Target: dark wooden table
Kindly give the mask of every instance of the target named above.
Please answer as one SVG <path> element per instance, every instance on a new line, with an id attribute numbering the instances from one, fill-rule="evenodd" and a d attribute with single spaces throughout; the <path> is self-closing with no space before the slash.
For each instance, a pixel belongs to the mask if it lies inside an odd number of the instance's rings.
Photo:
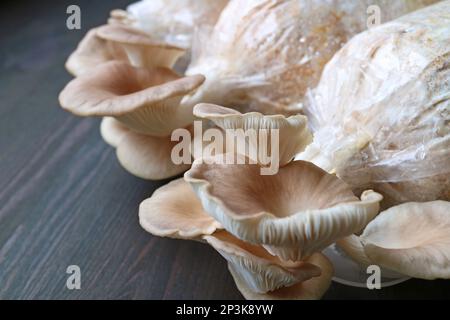
<path id="1" fill-rule="evenodd" d="M 139 203 L 168 181 L 156 182 L 143 181 L 125 172 L 118 163 L 113 150 L 104 143 L 99 134 L 99 119 L 79 119 L 59 109 L 57 99 L 58 93 L 71 78 L 63 66 L 66 58 L 89 28 L 104 23 L 111 9 L 125 6 L 128 0 L 22 1 L 1 1 L 0 20 L 0 243 L 0 299 L 242 299 L 227 270 L 225 261 L 209 246 L 198 243 L 153 237 L 140 228 L 137 215 Z M 411 280 L 400 285 L 377 291 L 372 291 L 333 284 L 326 295 L 326 299 L 450 298 L 450 282 Z M 82 30 L 70 31 L 65 26 L 67 5 L 77 3 L 82 9 Z M 81 290 L 67 290 L 66 285 L 66 269 L 68 265 L 78 265 L 81 269 Z"/>

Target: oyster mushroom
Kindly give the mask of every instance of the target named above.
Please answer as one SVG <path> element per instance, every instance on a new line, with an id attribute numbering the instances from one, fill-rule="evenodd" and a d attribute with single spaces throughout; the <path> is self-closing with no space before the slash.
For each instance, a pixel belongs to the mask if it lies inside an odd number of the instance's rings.
<path id="1" fill-rule="evenodd" d="M 302 111 L 306 92 L 317 85 L 324 66 L 341 47 L 353 36 L 367 28 L 367 8 L 371 5 L 379 5 L 382 21 L 387 21 L 436 1 L 408 0 L 389 1 L 385 0 L 339 1 L 319 0 L 263 0 L 247 1 L 231 0 L 222 12 L 214 28 L 199 39 L 194 47 L 192 62 L 187 70 L 187 74 L 204 74 L 207 79 L 204 86 L 191 97 L 192 105 L 203 102 L 219 104 L 228 107 L 237 107 L 246 112 L 255 110 L 265 114 L 294 114 Z"/>
<path id="2" fill-rule="evenodd" d="M 350 188 L 338 178 L 307 162 L 299 161 L 292 162 L 281 168 L 276 175 L 260 175 L 260 165 L 252 164 L 237 165 L 229 163 L 224 155 L 214 157 L 209 161 L 195 160 L 191 169 L 185 173 L 185 180 L 191 184 L 207 212 L 222 224 L 225 229 L 242 240 L 263 245 L 272 253 L 285 260 L 299 261 L 315 252 L 319 252 L 338 239 L 362 230 L 378 213 L 381 195 L 372 191 L 363 192 L 360 200 L 354 196 Z"/>
<path id="3" fill-rule="evenodd" d="M 171 153 L 176 142 L 171 141 L 170 137 L 156 137 L 135 132 L 113 118 L 109 117 L 104 117 L 101 124 L 101 134 L 103 138 L 107 143 L 116 148 L 116 154 L 120 164 L 129 172 L 134 175 L 143 179 L 156 180 L 164 179 L 175 176 L 186 171 L 190 166 L 187 164 L 174 164 L 171 158 Z"/>
<path id="4" fill-rule="evenodd" d="M 330 172 L 334 172 L 357 191 L 367 188 L 372 188 L 382 193 L 386 200 L 385 206 L 411 201 L 430 201 L 439 199 L 450 200 L 450 42 L 450 0 L 436 4 L 370 30 L 355 37 L 340 50 L 326 66 L 321 81 L 313 93 L 307 109 L 308 118 L 314 131 L 314 141 L 298 159 L 310 161 Z"/>
<path id="5" fill-rule="evenodd" d="M 221 229 L 221 225 L 206 213 L 203 209 L 201 204 L 189 184 L 181 178 L 171 182 L 155 191 L 152 196 L 141 203 L 139 209 L 139 217 L 140 225 L 147 231 L 154 235 L 165 237 L 184 239 L 199 239 L 203 236 L 214 233 L 216 230 Z"/>
<path id="6" fill-rule="evenodd" d="M 235 148 L 233 151 L 249 156 L 253 156 L 254 160 L 258 160 L 262 145 L 265 141 L 264 149 L 271 153 L 271 138 L 272 130 L 277 130 L 278 138 L 276 142 L 280 166 L 284 166 L 288 163 L 311 142 L 312 138 L 307 127 L 307 118 L 301 115 L 297 115 L 286 118 L 282 115 L 272 115 L 266 116 L 260 113 L 254 112 L 243 114 L 235 110 L 212 104 L 200 104 L 195 106 L 193 112 L 196 117 L 212 121 L 215 125 L 225 131 L 242 129 L 245 134 L 253 130 L 255 136 L 252 141 L 251 137 L 244 139 L 244 144 L 238 144 L 233 140 Z M 257 136 L 264 130 L 267 135 L 266 139 Z M 246 138 L 244 135 L 240 138 Z"/>
<path id="7" fill-rule="evenodd" d="M 444 201 L 433 201 L 424 203 L 407 203 L 393 207 L 383 212 L 367 226 L 361 237 L 365 253 L 372 263 L 412 277 L 425 279 L 450 278 L 450 202 Z"/>
<path id="8" fill-rule="evenodd" d="M 310 279 L 303 282 L 299 282 L 291 286 L 264 293 L 259 293 L 254 291 L 249 287 L 244 279 L 237 273 L 233 267 L 229 263 L 229 270 L 235 281 L 237 288 L 246 299 L 251 300 L 313 300 L 320 299 L 328 289 L 331 283 L 334 270 L 330 261 L 323 255 L 319 253 L 315 253 L 311 257 L 307 259 L 305 263 L 311 264 L 320 267 L 321 275 Z"/>
<path id="9" fill-rule="evenodd" d="M 198 88 L 204 80 L 203 76 L 199 75 L 180 78 L 176 73 L 166 68 L 157 68 L 147 69 L 134 67 L 124 62 L 113 61 L 101 65 L 90 73 L 74 79 L 64 88 L 59 97 L 61 106 L 68 111 L 80 116 L 111 116 L 135 131 L 144 134 L 161 137 L 169 136 L 174 129 L 186 127 L 191 124 L 194 119 L 191 108 L 179 105 L 182 97 Z"/>
<path id="10" fill-rule="evenodd" d="M 246 289 L 250 295 L 261 295 L 266 298 L 279 296 L 278 291 L 285 292 L 285 287 L 292 287 L 292 289 L 286 288 L 290 295 L 296 299 L 309 298 L 318 298 L 329 287 L 332 269 L 328 261 L 319 254 L 315 254 L 307 261 L 287 262 L 273 256 L 260 245 L 253 245 L 240 240 L 223 230 L 220 224 L 207 214 L 203 209 L 200 201 L 196 196 L 190 185 L 182 179 L 178 179 L 155 191 L 151 197 L 143 201 L 139 208 L 139 221 L 143 228 L 154 235 L 173 238 L 193 240 L 204 240 L 214 248 L 229 262 L 230 270 L 239 289 L 247 296 Z M 314 277 L 320 277 L 320 281 L 309 281 Z M 316 288 L 308 288 L 310 284 L 315 284 Z M 298 286 L 299 281 L 308 285 Z"/>
<path id="11" fill-rule="evenodd" d="M 98 66 L 90 73 L 74 79 L 62 91 L 59 98 L 61 106 L 72 113 L 82 116 L 105 116 L 101 126 L 101 134 L 108 143 L 117 148 L 117 156 L 123 167 L 133 174 L 141 178 L 154 180 L 167 178 L 183 172 L 190 167 L 186 164 L 176 164 L 172 162 L 171 154 L 173 147 L 178 143 L 171 141 L 170 136 L 173 130 L 190 126 L 193 120 L 192 109 L 179 104 L 184 95 L 194 90 L 205 80 L 203 76 L 186 77 L 182 78 L 168 68 L 157 68 L 147 69 L 134 67 L 125 62 L 113 61 Z"/>
<path id="12" fill-rule="evenodd" d="M 126 26 L 118 25 L 105 25 L 93 29 L 89 31 L 80 43 L 77 48 L 70 56 L 66 63 L 66 68 L 72 75 L 77 76 L 87 72 L 91 72 L 96 66 L 109 61 L 116 60 L 128 62 L 133 66 L 150 68 L 153 67 L 164 67 L 171 68 L 180 57 L 185 53 L 184 49 L 156 40 L 143 32 Z"/>
<path id="13" fill-rule="evenodd" d="M 306 281 L 310 279 L 321 275 L 321 268 L 315 265 L 307 262 L 293 262 L 283 261 L 267 252 L 264 248 L 258 245 L 253 245 L 238 239 L 225 231 L 221 231 L 202 237 L 212 246 L 228 261 L 230 270 L 235 277 L 244 283 L 252 292 L 259 293 L 264 293 L 293 285 L 297 283 Z"/>
<path id="14" fill-rule="evenodd" d="M 131 130 L 112 117 L 103 117 L 100 127 L 100 132 L 103 140 L 111 146 L 117 148 L 123 138 L 128 134 L 129 134 Z"/>

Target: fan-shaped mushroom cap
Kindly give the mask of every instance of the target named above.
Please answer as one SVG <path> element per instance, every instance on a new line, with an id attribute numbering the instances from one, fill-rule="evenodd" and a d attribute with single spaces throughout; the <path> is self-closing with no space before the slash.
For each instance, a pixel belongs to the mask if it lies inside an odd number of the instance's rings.
<path id="1" fill-rule="evenodd" d="M 174 129 L 181 128 L 191 124 L 194 118 L 190 107 L 180 106 L 180 101 L 184 95 L 196 89 L 204 81 L 204 77 L 200 75 L 181 78 L 169 69 L 163 68 L 146 69 L 133 67 L 127 63 L 114 61 L 100 65 L 93 72 L 74 79 L 64 88 L 59 97 L 60 103 L 63 108 L 75 114 L 82 116 L 112 116 L 133 130 L 141 133 L 156 136 L 169 136 Z"/>
<path id="2" fill-rule="evenodd" d="M 222 12 L 212 31 L 198 41 L 197 50 L 193 50 L 193 58 L 186 74 L 204 74 L 207 79 L 204 86 L 191 98 L 197 103 L 204 102 L 220 104 L 229 107 L 240 106 L 244 111 L 254 110 L 267 114 L 295 114 L 303 109 L 303 99 L 308 89 L 316 86 L 325 65 L 342 46 L 353 36 L 366 29 L 368 17 L 367 10 L 370 5 L 377 5 L 384 22 L 419 8 L 425 4 L 423 0 L 361 0 L 357 1 L 303 0 L 257 0 L 251 1 L 231 0 Z"/>
<path id="3" fill-rule="evenodd" d="M 383 212 L 367 226 L 361 237 L 365 253 L 373 263 L 412 277 L 425 279 L 450 278 L 450 202 L 444 201 L 434 201 L 425 203 L 407 203 L 393 207 Z"/>
<path id="4" fill-rule="evenodd" d="M 239 238 L 252 243 L 262 244 L 273 253 L 285 260 L 297 261 L 323 249 L 338 239 L 362 230 L 377 213 L 382 196 L 372 191 L 363 192 L 360 202 L 344 182 L 310 163 L 299 161 L 292 162 L 281 168 L 275 176 L 260 175 L 260 166 L 251 164 L 238 165 L 230 163 L 222 154 L 207 161 L 195 160 L 191 169 L 185 173 L 185 180 L 190 183 L 201 200 L 206 211 L 222 224 L 224 228 Z"/>
<path id="5" fill-rule="evenodd" d="M 291 286 L 278 289 L 270 292 L 262 293 L 258 293 L 252 290 L 247 284 L 247 283 L 235 269 L 233 265 L 229 262 L 229 269 L 234 279 L 238 289 L 246 299 L 251 300 L 313 300 L 320 299 L 328 289 L 331 283 L 334 271 L 331 263 L 325 256 L 320 253 L 316 253 L 306 260 L 304 263 L 315 265 L 321 269 L 321 275 L 302 282 L 297 283 Z"/>
<path id="6" fill-rule="evenodd" d="M 181 178 L 171 182 L 155 191 L 152 196 L 141 203 L 139 209 L 139 217 L 140 225 L 147 231 L 157 236 L 184 239 L 198 239 L 202 236 L 211 234 L 222 226 L 204 211 L 200 202 L 193 191 L 190 185 Z"/>
<path id="7" fill-rule="evenodd" d="M 118 159 L 121 164 L 127 171 L 136 176 L 144 179 L 155 180 L 164 179 L 175 176 L 187 170 L 190 166 L 186 164 L 177 165 L 173 163 L 171 156 L 172 149 L 178 143 L 171 141 L 170 137 L 155 137 L 134 132 L 113 118 L 105 117 L 102 122 L 101 127 L 101 134 L 105 141 L 117 149 L 116 151 Z"/>
<path id="8" fill-rule="evenodd" d="M 259 131 L 265 130 L 268 133 L 266 149 L 271 153 L 271 148 L 270 140 L 271 130 L 277 130 L 279 139 L 278 151 L 280 166 L 283 166 L 292 160 L 296 154 L 304 150 L 307 145 L 311 142 L 312 137 L 307 127 L 307 117 L 300 115 L 292 116 L 288 118 L 282 115 L 264 115 L 260 113 L 254 112 L 243 114 L 235 110 L 212 104 L 199 104 L 194 107 L 194 115 L 200 118 L 212 121 L 215 125 L 224 130 L 233 129 L 243 129 L 244 131 L 253 130 L 257 135 Z M 246 155 L 245 150 L 250 150 L 249 155 L 253 154 L 252 149 L 256 155 L 261 148 L 260 144 L 263 140 L 258 139 L 254 141 L 248 139 L 243 146 L 244 150 L 238 150 L 236 151 Z"/>
<path id="9" fill-rule="evenodd" d="M 333 57 L 324 70 L 321 81 L 315 90 L 308 108 L 308 118 L 314 131 L 314 140 L 299 159 L 310 161 L 328 171 L 332 170 L 355 189 L 372 188 L 383 193 L 389 205 L 412 201 L 450 200 L 450 194 L 450 38 L 450 1 L 442 1 L 436 4 L 362 33 L 353 38 Z"/>
<path id="10" fill-rule="evenodd" d="M 263 293 L 285 287 L 308 280 L 314 277 L 320 276 L 321 272 L 320 268 L 312 264 L 303 262 L 291 262 L 283 261 L 272 255 L 261 246 L 248 243 L 238 239 L 226 231 L 220 231 L 208 236 L 204 236 L 204 239 L 220 253 L 229 263 L 230 267 L 248 287 L 254 292 Z"/>
<path id="11" fill-rule="evenodd" d="M 179 57 L 185 53 L 184 49 L 167 44 L 153 39 L 148 35 L 141 31 L 126 26 L 116 25 L 104 25 L 90 30 L 82 40 L 75 51 L 72 53 L 66 63 L 66 67 L 71 74 L 78 76 L 84 73 L 92 71 L 96 67 L 101 64 L 113 60 L 117 60 L 127 62 L 137 67 L 165 67 L 169 68 L 173 66 Z"/>

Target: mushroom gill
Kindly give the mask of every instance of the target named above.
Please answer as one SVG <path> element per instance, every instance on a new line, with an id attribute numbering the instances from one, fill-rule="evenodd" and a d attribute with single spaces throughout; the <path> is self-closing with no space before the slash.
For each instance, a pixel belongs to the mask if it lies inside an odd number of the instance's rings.
<path id="1" fill-rule="evenodd" d="M 173 238 L 204 241 L 210 245 L 216 250 L 228 261 L 229 267 L 237 286 L 244 296 L 253 295 L 261 295 L 266 298 L 273 296 L 284 295 L 286 291 L 297 299 L 304 298 L 318 298 L 329 287 L 332 268 L 329 262 L 319 254 L 315 254 L 306 261 L 284 261 L 277 257 L 272 255 L 262 246 L 249 243 L 241 240 L 224 230 L 220 224 L 204 211 L 201 203 L 189 184 L 182 179 L 178 179 L 156 190 L 151 197 L 143 201 L 139 208 L 139 220 L 142 227 L 153 235 Z M 309 280 L 316 277 L 320 277 L 315 281 Z M 314 284 L 315 288 L 310 288 L 310 284 Z M 299 283 L 306 283 L 300 287 Z"/>
<path id="2" fill-rule="evenodd" d="M 84 116 L 104 116 L 101 127 L 101 133 L 106 142 L 117 148 L 117 157 L 124 168 L 131 173 L 141 178 L 155 180 L 167 178 L 181 173 L 188 169 L 189 165 L 184 163 L 178 164 L 173 163 L 171 155 L 172 149 L 177 143 L 171 140 L 171 135 L 174 130 L 180 128 L 189 128 L 193 122 L 192 108 L 180 104 L 183 96 L 193 91 L 204 82 L 204 77 L 200 75 L 185 77 L 181 77 L 171 70 L 163 67 L 147 68 L 134 67 L 126 62 L 112 61 L 97 66 L 91 73 L 82 75 L 74 79 L 64 88 L 59 97 L 60 103 L 63 108 L 77 115 Z"/>
<path id="3" fill-rule="evenodd" d="M 263 293 L 256 292 L 248 285 L 246 280 L 238 273 L 233 265 L 229 262 L 229 270 L 235 281 L 237 288 L 246 299 L 251 300 L 316 300 L 321 298 L 328 289 L 331 283 L 334 271 L 332 263 L 323 255 L 320 253 L 316 253 L 303 262 L 305 264 L 310 264 L 315 266 L 321 270 L 321 274 L 308 280 L 297 283 L 287 287 L 283 287 L 276 290 Z"/>
<path id="4" fill-rule="evenodd" d="M 250 244 L 238 239 L 226 231 L 220 231 L 213 234 L 202 237 L 223 256 L 228 261 L 229 267 L 235 277 L 239 278 L 252 292 L 259 293 L 264 293 L 282 288 L 291 286 L 297 283 L 306 281 L 310 279 L 321 275 L 321 268 L 311 263 L 301 261 L 293 262 L 283 261 L 267 252 L 262 246 Z"/>

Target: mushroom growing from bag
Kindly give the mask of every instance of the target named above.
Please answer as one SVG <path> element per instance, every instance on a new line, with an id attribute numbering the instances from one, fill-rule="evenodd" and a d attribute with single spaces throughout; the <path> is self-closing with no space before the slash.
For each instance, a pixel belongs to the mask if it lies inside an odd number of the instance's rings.
<path id="1" fill-rule="evenodd" d="M 333 267 L 326 257 L 319 253 L 314 254 L 305 261 L 290 262 L 281 260 L 271 254 L 261 246 L 248 243 L 238 239 L 226 231 L 222 229 L 221 225 L 203 210 L 201 203 L 189 184 L 182 179 L 178 179 L 155 191 L 152 196 L 141 203 L 139 211 L 139 218 L 141 226 L 146 230 L 154 235 L 172 238 L 203 241 L 209 244 L 221 254 L 228 262 L 229 269 L 240 292 L 248 299 L 319 299 L 330 286 Z"/>
<path id="2" fill-rule="evenodd" d="M 370 30 L 355 37 L 333 57 L 325 69 L 318 87 L 314 90 L 306 113 L 314 132 L 314 142 L 297 158 L 309 161 L 330 172 L 334 172 L 357 191 L 372 188 L 382 193 L 387 201 L 386 205 L 411 201 L 426 201 L 450 198 L 450 16 L 450 1 L 444 1 Z"/>
<path id="3" fill-rule="evenodd" d="M 339 49 L 354 35 L 366 29 L 368 17 L 367 9 L 371 4 L 379 6 L 382 21 L 387 21 L 435 1 L 411 0 L 398 0 L 394 1 L 376 0 L 353 1 L 305 0 L 263 0 L 247 1 L 231 0 L 222 12 L 217 23 L 212 30 L 203 30 L 198 35 L 197 41 L 194 45 L 192 62 L 186 74 L 204 74 L 207 80 L 191 99 L 193 104 L 204 102 L 220 104 L 227 107 L 238 106 L 244 111 L 254 110 L 266 114 L 294 114 L 302 111 L 304 95 L 308 89 L 316 86 L 324 66 Z"/>
<path id="4" fill-rule="evenodd" d="M 176 142 L 171 142 L 171 134 L 175 129 L 189 127 L 194 119 L 191 108 L 180 104 L 183 96 L 193 91 L 204 82 L 204 77 L 200 75 L 181 77 L 171 70 L 163 67 L 149 68 L 142 68 L 134 67 L 125 62 L 114 61 L 102 64 L 89 73 L 80 76 L 74 79 L 64 88 L 59 97 L 60 103 L 63 108 L 77 115 L 86 117 L 95 116 L 105 116 L 101 128 L 102 135 L 108 143 L 117 148 L 117 155 L 121 164 L 131 173 L 141 178 L 154 180 L 167 178 L 183 172 L 190 166 L 186 164 L 177 165 L 171 161 L 171 151 Z"/>

